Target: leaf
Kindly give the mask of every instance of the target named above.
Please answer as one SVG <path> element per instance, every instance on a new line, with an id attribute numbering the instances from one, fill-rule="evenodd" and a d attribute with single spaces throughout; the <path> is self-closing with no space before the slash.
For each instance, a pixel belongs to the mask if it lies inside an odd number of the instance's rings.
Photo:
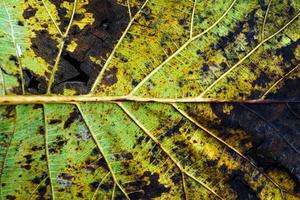
<path id="1" fill-rule="evenodd" d="M 0 47 L 0 199 L 232 199 L 300 199 L 299 118 L 300 114 L 298 85 L 299 59 L 299 20 L 300 8 L 296 1 L 252 1 L 234 0 L 230 1 L 144 0 L 90 1 L 15 0 L 0 2 L 0 22 L 1 26 Z"/>

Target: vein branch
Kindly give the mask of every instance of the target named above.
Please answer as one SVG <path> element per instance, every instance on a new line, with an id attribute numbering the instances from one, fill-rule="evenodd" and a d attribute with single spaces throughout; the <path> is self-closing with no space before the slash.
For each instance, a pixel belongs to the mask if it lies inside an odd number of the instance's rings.
<path id="1" fill-rule="evenodd" d="M 194 22 L 194 18 L 197 2 L 197 0 L 194 0 L 194 2 L 193 6 L 191 19 L 190 30 L 190 38 L 194 37 L 193 36 L 193 32 Z"/>
<path id="2" fill-rule="evenodd" d="M 50 11 L 45 2 L 45 0 L 42 0 L 42 3 L 46 11 L 52 22 L 61 36 L 63 36 L 63 34 L 55 20 Z"/>
<path id="3" fill-rule="evenodd" d="M 58 70 L 58 66 L 60 61 L 61 55 L 63 51 L 65 44 L 65 40 L 68 35 L 70 29 L 74 19 L 74 17 L 76 10 L 77 4 L 77 0 L 74 0 L 72 12 L 70 20 L 66 30 L 64 34 L 60 34 L 62 35 L 62 41 L 61 41 L 58 54 L 55 60 L 55 63 L 52 69 L 51 74 L 47 88 L 47 94 L 50 94 L 51 92 L 51 88 L 54 82 L 56 71 Z M 58 28 L 60 31 L 59 27 Z"/>
<path id="4" fill-rule="evenodd" d="M 127 5 L 128 9 L 129 19 L 132 20 L 132 16 L 130 4 L 130 0 L 127 0 Z"/>
<path id="5" fill-rule="evenodd" d="M 51 194 L 52 199 L 55 200 L 54 186 L 53 183 L 51 170 L 50 163 L 49 151 L 48 144 L 49 144 L 48 139 L 48 133 L 47 120 L 46 107 L 43 103 L 43 111 L 44 125 L 45 135 L 44 133 L 45 150 L 47 166 L 48 170 L 48 174 L 50 182 Z"/>
<path id="6" fill-rule="evenodd" d="M 99 151 L 103 157 L 112 177 L 114 181 L 114 182 L 122 192 L 128 200 L 129 199 L 130 199 L 127 193 L 124 188 L 120 185 L 116 177 L 114 172 L 102 147 L 98 140 L 96 135 L 88 122 L 88 121 L 81 108 L 79 104 L 75 103 L 77 104 L 75 104 L 83 119 L 83 120 L 92 136 L 93 139 Z"/>
<path id="7" fill-rule="evenodd" d="M 265 14 L 263 23 L 261 31 L 261 42 L 264 38 L 264 35 L 265 27 L 268 15 L 272 1 L 273 0 L 269 0 L 268 6 Z"/>

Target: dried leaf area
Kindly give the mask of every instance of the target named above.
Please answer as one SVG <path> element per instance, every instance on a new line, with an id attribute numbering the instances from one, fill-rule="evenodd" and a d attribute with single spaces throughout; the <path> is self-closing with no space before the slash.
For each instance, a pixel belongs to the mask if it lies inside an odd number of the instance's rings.
<path id="1" fill-rule="evenodd" d="M 289 200 L 300 200 L 300 31 L 300 2 L 295 0 L 90 0 L 0 0 L 0 199 L 14 200 L 31 199 L 168 199 Z"/>

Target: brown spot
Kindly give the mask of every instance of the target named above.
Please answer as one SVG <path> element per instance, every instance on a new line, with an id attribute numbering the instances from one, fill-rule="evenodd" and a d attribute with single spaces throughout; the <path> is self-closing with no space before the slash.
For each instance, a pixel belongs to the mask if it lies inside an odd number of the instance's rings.
<path id="1" fill-rule="evenodd" d="M 29 164 L 25 164 L 27 165 L 22 165 L 21 168 L 23 168 L 27 170 L 30 170 L 31 169 L 31 165 Z"/>
<path id="2" fill-rule="evenodd" d="M 58 124 L 62 122 L 62 120 L 58 119 L 53 119 L 49 121 L 49 124 Z"/>
<path id="3" fill-rule="evenodd" d="M 116 83 L 118 79 L 117 78 L 116 73 L 117 75 L 118 69 L 115 67 L 112 68 L 104 73 L 104 78 L 103 78 L 101 83 L 107 86 L 110 86 Z"/>
<path id="4" fill-rule="evenodd" d="M 32 7 L 33 6 L 30 6 L 24 10 L 23 15 L 24 19 L 28 19 L 34 16 L 35 16 L 35 15 L 37 11 L 37 9 Z"/>
<path id="5" fill-rule="evenodd" d="M 165 135 L 168 137 L 172 137 L 175 133 L 178 133 L 180 128 L 184 125 L 186 121 L 183 119 L 181 119 L 177 124 L 168 130 L 167 131 Z"/>
<path id="6" fill-rule="evenodd" d="M 58 52 L 58 48 L 57 47 L 58 43 L 56 40 L 52 39 L 50 34 L 46 31 L 44 30 L 40 30 L 35 32 L 36 37 L 31 39 L 31 43 L 32 43 L 31 47 L 34 52 L 37 56 L 43 58 L 50 66 L 54 65 L 55 60 L 55 56 L 56 58 Z"/>
<path id="7" fill-rule="evenodd" d="M 150 183 L 141 187 L 141 188 L 144 192 L 144 199 L 150 199 L 154 198 L 159 197 L 163 194 L 162 193 L 168 192 L 171 189 L 167 187 L 166 187 L 162 184 L 159 181 L 159 174 L 157 173 L 153 173 L 152 175 L 150 171 L 145 171 L 142 177 L 144 180 L 144 178 L 149 179 Z"/>
<path id="8" fill-rule="evenodd" d="M 8 200 L 15 200 L 16 198 L 16 196 L 11 195 L 7 195 L 6 198 Z"/>
<path id="9" fill-rule="evenodd" d="M 7 118 L 11 118 L 15 116 L 15 106 L 11 105 L 8 105 L 7 107 L 6 105 L 5 112 L 3 115 Z"/>
<path id="10" fill-rule="evenodd" d="M 24 69 L 23 72 L 25 82 L 25 86 L 26 90 L 28 93 L 37 94 L 44 94 L 46 93 L 47 85 L 45 78 L 41 76 L 39 76 L 30 70 L 26 69 Z"/>
<path id="11" fill-rule="evenodd" d="M 77 110 L 75 109 L 74 108 L 72 114 L 71 112 L 68 118 L 65 122 L 64 125 L 64 129 L 65 129 L 69 128 L 74 121 L 80 118 L 80 116 Z"/>

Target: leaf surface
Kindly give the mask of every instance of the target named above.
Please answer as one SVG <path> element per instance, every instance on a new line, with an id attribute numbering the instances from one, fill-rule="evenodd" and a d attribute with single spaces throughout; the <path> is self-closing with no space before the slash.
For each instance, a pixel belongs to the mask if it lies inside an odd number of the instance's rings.
<path id="1" fill-rule="evenodd" d="M 204 1 L 176 0 L 137 0 L 95 1 L 13 0 L 0 2 L 0 193 L 1 199 L 249 199 L 299 199 L 300 167 L 300 135 L 299 73 L 300 48 L 299 41 L 300 6 L 297 1 L 215 0 Z"/>

